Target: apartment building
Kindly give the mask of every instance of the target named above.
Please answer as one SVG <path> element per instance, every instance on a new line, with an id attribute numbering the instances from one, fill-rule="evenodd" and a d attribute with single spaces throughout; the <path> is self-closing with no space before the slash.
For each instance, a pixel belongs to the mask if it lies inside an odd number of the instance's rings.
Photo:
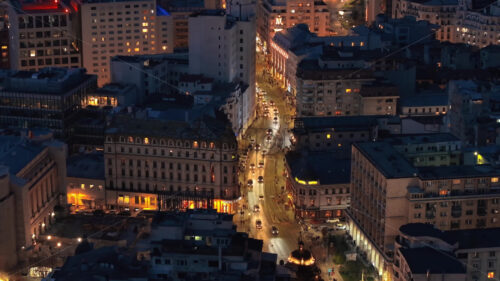
<path id="1" fill-rule="evenodd" d="M 351 144 L 357 142 L 364 142 L 378 139 L 379 121 L 380 116 L 332 116 L 330 117 L 308 117 L 296 118 L 294 122 L 294 128 L 292 129 L 293 137 L 292 143 L 295 150 L 326 151 L 334 152 L 333 157 L 336 159 L 349 159 L 351 156 Z"/>
<path id="2" fill-rule="evenodd" d="M 60 195 L 65 193 L 64 184 L 66 169 L 66 145 L 56 142 L 42 143 L 44 137 L 30 131 L 31 141 L 26 137 L 0 136 L 0 218 L 2 222 L 2 227 L 0 231 L 2 238 L 0 245 L 0 268 L 4 271 L 11 270 L 20 261 L 26 259 L 28 251 L 33 251 L 31 247 L 54 221 L 54 207 L 60 204 Z"/>
<path id="3" fill-rule="evenodd" d="M 500 268 L 498 260 L 500 253 L 500 246 L 497 238 L 500 234 L 500 228 L 442 231 L 429 224 L 411 223 L 400 227 L 400 233 L 395 242 L 396 254 L 393 265 L 395 280 L 463 280 L 486 281 L 496 279 Z M 428 272 L 421 272 L 426 266 Z"/>
<path id="4" fill-rule="evenodd" d="M 366 70 L 358 71 L 354 74 L 351 68 L 327 68 L 328 66 L 320 61 L 308 60 L 304 60 L 299 65 L 297 71 L 297 84 L 296 111 L 298 117 L 315 116 L 344 116 L 359 115 L 362 113 L 360 109 L 361 101 L 360 90 L 363 84 L 367 84 L 375 80 L 371 71 Z M 394 114 L 397 99 L 393 98 L 390 102 L 390 106 L 394 108 Z M 383 107 L 387 108 L 388 104 Z"/>
<path id="5" fill-rule="evenodd" d="M 106 132 L 104 151 L 106 186 L 107 191 L 106 196 L 107 205 L 112 208 L 134 208 L 160 210 L 203 208 L 214 208 L 221 212 L 231 213 L 236 210 L 237 200 L 240 196 L 237 175 L 237 146 L 234 134 L 227 123 L 208 116 L 201 117 L 193 121 L 177 121 L 161 119 L 141 118 L 120 115 L 115 117 Z"/>
<path id="6" fill-rule="evenodd" d="M 5 127 L 24 128 L 47 128 L 53 131 L 55 137 L 71 143 L 75 132 L 71 129 L 76 118 L 84 103 L 86 96 L 97 88 L 96 76 L 87 74 L 84 69 L 43 68 L 37 72 L 27 71 L 11 71 L 3 81 L 3 87 L 0 91 L 0 124 Z"/>
<path id="7" fill-rule="evenodd" d="M 254 115 L 256 107 L 255 81 L 256 53 L 255 18 L 254 3 L 237 3 L 229 5 L 226 12 L 222 10 L 207 10 L 191 16 L 189 20 L 189 66 L 189 74 L 200 75 L 213 79 L 217 82 L 228 83 L 237 83 L 242 82 L 249 86 L 242 98 L 243 131 L 245 131 Z"/>
<path id="8" fill-rule="evenodd" d="M 430 223 L 443 230 L 451 230 L 500 227 L 498 208 L 500 184 L 498 182 L 500 171 L 497 166 L 474 166 L 460 165 L 454 160 L 461 148 L 456 139 L 441 134 L 420 136 L 418 141 L 409 142 L 405 139 L 393 138 L 389 141 L 354 144 L 352 149 L 351 186 L 351 205 L 348 215 L 350 219 L 350 232 L 356 243 L 366 254 L 367 259 L 376 267 L 380 275 L 390 274 L 390 263 L 394 257 L 393 244 L 400 226 L 407 223 Z M 427 154 L 427 163 L 411 156 L 414 150 Z"/>
<path id="9" fill-rule="evenodd" d="M 330 21 L 330 13 L 325 2 L 321 1 L 305 0 L 294 0 L 290 1 L 274 0 L 265 0 L 258 3 L 257 34 L 259 39 L 264 45 L 266 49 L 270 47 L 271 42 L 276 33 L 287 29 L 299 24 L 306 24 L 309 28 L 310 32 L 317 34 L 319 36 L 329 36 L 333 34 Z"/>
<path id="10" fill-rule="evenodd" d="M 409 0 L 396 0 L 393 7 L 393 16 L 397 18 L 403 17 L 408 15 L 416 17 L 419 20 L 425 20 L 431 23 L 439 26 L 435 38 L 441 41 L 449 41 L 453 43 L 464 43 L 480 47 L 485 47 L 489 45 L 498 45 L 500 42 L 500 5 L 497 0 L 483 9 L 479 9 L 473 8 L 473 1 L 456 0 L 442 1 L 429 0 L 425 2 Z"/>
<path id="11" fill-rule="evenodd" d="M 173 52 L 172 37 L 172 19 L 166 11 L 157 5 L 156 0 L 122 1 L 100 0 L 89 0 L 82 3 L 81 7 L 82 29 L 82 42 L 83 65 L 89 73 L 98 75 L 98 84 L 101 86 L 111 81 L 110 58 L 119 55 L 130 55 L 153 54 Z"/>
<path id="12" fill-rule="evenodd" d="M 323 220 L 344 217 L 345 215 L 344 211 L 350 206 L 350 160 L 337 160 L 334 152 L 326 152 L 322 151 L 312 152 L 302 151 L 288 152 L 285 157 L 287 177 L 286 178 L 286 188 L 291 202 L 286 202 L 293 206 L 296 218 Z"/>
<path id="13" fill-rule="evenodd" d="M 10 69 L 36 71 L 48 66 L 72 68 L 77 68 L 82 67 L 82 47 L 80 31 L 80 22 L 77 3 L 72 1 L 67 2 L 59 1 L 32 1 L 10 0 L 10 5 L 8 5 L 9 41 L 8 49 L 10 64 Z"/>

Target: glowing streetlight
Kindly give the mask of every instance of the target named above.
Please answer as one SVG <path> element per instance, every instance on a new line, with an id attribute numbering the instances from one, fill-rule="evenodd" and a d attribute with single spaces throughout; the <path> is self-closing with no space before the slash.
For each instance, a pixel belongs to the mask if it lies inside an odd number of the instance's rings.
<path id="1" fill-rule="evenodd" d="M 80 244 L 82 242 L 82 238 L 80 237 L 78 237 L 77 240 Z"/>
<path id="2" fill-rule="evenodd" d="M 61 242 L 57 242 L 57 247 L 61 247 L 62 243 L 61 245 Z"/>
<path id="3" fill-rule="evenodd" d="M 51 240 L 53 238 L 50 236 L 51 235 L 47 236 L 47 240 Z"/>

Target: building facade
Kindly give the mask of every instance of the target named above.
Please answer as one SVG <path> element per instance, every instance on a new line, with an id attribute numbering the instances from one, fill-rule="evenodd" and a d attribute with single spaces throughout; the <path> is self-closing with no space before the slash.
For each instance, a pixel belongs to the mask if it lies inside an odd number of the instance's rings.
<path id="1" fill-rule="evenodd" d="M 1 200 L 0 204 L 2 224 L 1 233 L 3 238 L 0 244 L 0 267 L 4 270 L 12 269 L 18 261 L 26 259 L 28 252 L 33 250 L 30 246 L 35 245 L 40 235 L 46 231 L 54 221 L 54 208 L 62 202 L 60 196 L 64 192 L 64 185 L 66 170 L 66 147 L 63 143 L 53 142 L 46 144 L 28 140 L 24 137 L 0 136 L 0 169 L 2 173 L 0 177 L 0 188 Z"/>
<path id="2" fill-rule="evenodd" d="M 97 88 L 96 76 L 86 74 L 84 69 L 45 68 L 37 72 L 24 71 L 12 72 L 5 78 L 3 88 L 0 92 L 0 124 L 5 127 L 24 128 L 47 128 L 53 131 L 55 137 L 66 141 L 71 142 L 75 132 L 71 131 L 71 127 L 83 105 L 86 96 Z"/>
<path id="3" fill-rule="evenodd" d="M 482 228 L 493 228 L 499 226 L 498 199 L 500 197 L 498 179 L 500 172 L 497 167 L 466 166 L 458 164 L 457 155 L 461 148 L 456 139 L 442 134 L 423 135 L 405 145 L 408 140 L 395 138 L 390 141 L 354 144 L 352 151 L 351 190 L 352 198 L 349 212 L 350 224 L 350 232 L 356 243 L 366 254 L 367 258 L 378 270 L 380 275 L 390 274 L 390 263 L 394 256 L 392 245 L 401 225 L 415 222 L 432 224 L 443 230 L 452 230 Z M 410 156 L 414 149 L 427 155 L 427 162 Z"/>
<path id="4" fill-rule="evenodd" d="M 106 134 L 105 145 L 106 202 L 108 206 L 116 208 L 134 208 L 159 210 L 205 208 L 214 208 L 221 212 L 231 213 L 236 210 L 237 200 L 240 196 L 237 175 L 237 149 L 236 140 L 230 128 L 224 127 L 212 127 L 201 121 L 191 125 L 185 122 L 148 119 L 137 119 L 125 116 L 116 119 L 108 129 Z M 196 130 L 200 126 L 205 129 Z"/>
<path id="5" fill-rule="evenodd" d="M 241 3 L 240 8 L 236 3 L 234 7 L 228 6 L 227 11 L 219 10 L 205 11 L 191 16 L 189 22 L 189 68 L 189 74 L 199 74 L 213 79 L 217 82 L 229 83 L 240 82 L 250 86 L 242 97 L 243 111 L 243 132 L 247 129 L 251 119 L 255 116 L 256 105 L 255 74 L 256 60 L 255 12 L 252 3 Z"/>
<path id="6" fill-rule="evenodd" d="M 286 155 L 286 166 L 287 172 L 286 189 L 292 201 L 296 218 L 302 218 L 320 220 L 326 220 L 345 216 L 344 212 L 350 205 L 350 160 L 335 160 L 335 153 L 329 152 L 302 152 L 291 152 Z"/>
<path id="7" fill-rule="evenodd" d="M 37 71 L 48 66 L 75 68 L 82 67 L 81 49 L 82 45 L 80 38 L 80 23 L 77 3 L 72 1 L 67 3 L 60 1 L 50 1 L 28 2 L 13 0 L 10 1 L 8 18 L 9 22 L 9 56 L 11 69 Z"/>
<path id="8" fill-rule="evenodd" d="M 124 1 L 90 0 L 81 4 L 82 31 L 82 41 L 86 43 L 82 45 L 83 66 L 90 73 L 98 76 L 98 84 L 101 86 L 111 81 L 110 58 L 119 55 L 130 55 L 153 54 L 173 52 L 172 39 L 171 18 L 167 12 L 157 5 L 155 0 Z"/>
<path id="9" fill-rule="evenodd" d="M 315 33 L 319 36 L 328 36 L 333 35 L 333 30 L 331 29 L 330 14 L 326 4 L 322 1 L 315 1 L 311 0 L 303 1 L 296 1 L 264 0 L 258 4 L 257 35 L 266 48 L 270 48 L 271 41 L 276 33 L 299 24 L 307 24 L 311 33 Z"/>

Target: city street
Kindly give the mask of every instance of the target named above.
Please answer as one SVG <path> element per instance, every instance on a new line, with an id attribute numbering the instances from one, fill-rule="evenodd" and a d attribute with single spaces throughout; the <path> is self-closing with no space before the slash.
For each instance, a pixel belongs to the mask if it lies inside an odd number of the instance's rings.
<path id="1" fill-rule="evenodd" d="M 257 66 L 257 81 L 259 90 L 264 92 L 257 107 L 258 116 L 248 129 L 244 137 L 239 144 L 241 154 L 246 154 L 245 167 L 240 174 L 240 182 L 242 182 L 242 194 L 245 208 L 241 210 L 235 215 L 234 219 L 239 231 L 248 232 L 250 236 L 264 241 L 264 250 L 278 255 L 278 260 L 286 261 L 290 253 L 298 247 L 298 243 L 302 228 L 295 219 L 292 207 L 286 204 L 289 200 L 285 191 L 284 160 L 285 151 L 290 145 L 290 129 L 292 125 L 293 108 L 287 100 L 283 89 L 279 88 L 278 83 L 267 74 L 264 56 L 258 53 Z M 310 241 L 321 234 L 310 231 L 303 234 L 302 239 L 308 249 L 312 251 L 322 272 L 323 280 L 343 280 L 337 272 L 335 276 L 328 277 L 328 268 L 332 268 L 332 263 L 326 259 L 326 248 L 322 245 L 321 240 L 314 242 Z M 264 104 L 267 104 L 269 113 L 266 118 Z M 256 145 L 260 145 L 259 150 L 254 149 Z M 279 231 L 273 234 L 273 227 Z M 257 228 L 257 221 L 262 223 Z M 278 114 L 273 113 L 275 107 Z M 273 120 L 276 115 L 278 120 Z M 270 128 L 272 133 L 267 133 Z M 263 163 L 263 168 L 258 164 Z"/>

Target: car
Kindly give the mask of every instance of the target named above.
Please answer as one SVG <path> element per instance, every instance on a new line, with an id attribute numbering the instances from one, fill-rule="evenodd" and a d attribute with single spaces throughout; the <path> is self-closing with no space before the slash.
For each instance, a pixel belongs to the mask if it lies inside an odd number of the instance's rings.
<path id="1" fill-rule="evenodd" d="M 337 223 L 335 227 L 337 230 L 344 230 L 346 229 L 346 225 L 343 223 Z"/>
<path id="2" fill-rule="evenodd" d="M 278 113 L 278 109 L 276 108 L 274 108 L 274 113 L 277 114 Z"/>
<path id="3" fill-rule="evenodd" d="M 267 135 L 272 135 L 273 134 L 273 130 L 271 129 L 267 129 L 266 132 Z"/>
<path id="4" fill-rule="evenodd" d="M 272 235 L 277 236 L 279 233 L 279 231 L 277 227 L 276 226 L 272 226 L 272 227 L 271 231 Z"/>
<path id="5" fill-rule="evenodd" d="M 264 200 L 264 196 L 263 195 L 259 195 L 259 200 L 263 201 Z"/>
<path id="6" fill-rule="evenodd" d="M 258 167 L 259 168 L 264 168 L 264 162 L 259 162 Z"/>
<path id="7" fill-rule="evenodd" d="M 255 139 L 252 138 L 250 141 L 252 144 L 255 143 Z"/>
<path id="8" fill-rule="evenodd" d="M 266 150 L 262 150 L 261 154 L 263 158 L 266 154 L 268 152 Z"/>
<path id="9" fill-rule="evenodd" d="M 261 147 L 260 144 L 256 144 L 255 146 L 255 150 L 258 151 L 259 151 Z"/>
<path id="10" fill-rule="evenodd" d="M 249 179 L 247 183 L 247 186 L 252 187 L 253 185 L 253 180 L 251 179 Z"/>
<path id="11" fill-rule="evenodd" d="M 253 149 L 253 145 L 251 144 L 249 144 L 248 149 L 248 150 L 252 150 Z"/>
<path id="12" fill-rule="evenodd" d="M 256 220 L 256 228 L 258 229 L 262 229 L 262 221 L 260 220 Z"/>
<path id="13" fill-rule="evenodd" d="M 278 118 L 276 115 L 273 119 L 274 124 L 275 123 L 278 123 Z"/>
<path id="14" fill-rule="evenodd" d="M 96 216 L 104 216 L 105 214 L 105 212 L 104 211 L 100 209 L 97 209 L 93 211 L 93 215 Z"/>
<path id="15" fill-rule="evenodd" d="M 253 163 L 250 164 L 250 169 L 253 170 L 255 169 L 255 164 Z"/>
<path id="16" fill-rule="evenodd" d="M 267 143 L 268 142 L 271 142 L 272 140 L 272 136 L 268 135 L 266 138 Z"/>
<path id="17" fill-rule="evenodd" d="M 254 212 L 258 213 L 259 211 L 260 213 L 260 209 L 259 205 L 255 204 L 257 205 L 254 205 Z"/>
<path id="18" fill-rule="evenodd" d="M 274 106 L 275 104 L 275 102 L 271 100 L 270 103 L 271 106 Z"/>
<path id="19" fill-rule="evenodd" d="M 264 180 L 263 176 L 259 176 L 258 178 L 258 182 L 261 183 L 265 182 L 264 181 Z"/>

